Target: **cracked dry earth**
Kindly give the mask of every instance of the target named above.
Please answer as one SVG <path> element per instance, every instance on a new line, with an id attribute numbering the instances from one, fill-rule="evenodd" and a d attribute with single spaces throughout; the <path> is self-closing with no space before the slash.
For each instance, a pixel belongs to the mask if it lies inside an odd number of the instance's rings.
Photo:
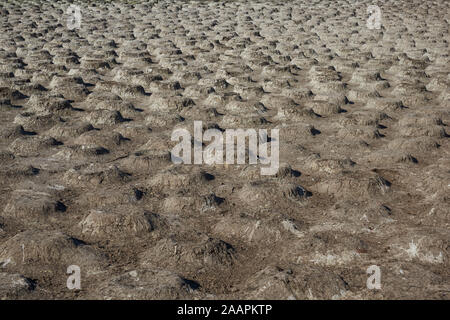
<path id="1" fill-rule="evenodd" d="M 81 29 L 67 29 L 67 1 L 0 1 L 0 299 L 385 299 L 448 299 L 450 287 L 449 255 L 450 153 L 449 1 L 380 1 L 382 29 L 369 29 L 366 24 L 369 1 L 192 1 L 78 2 L 82 14 Z M 280 129 L 280 168 L 275 176 L 261 176 L 260 165 L 177 165 L 171 162 L 172 132 L 179 127 L 193 131 L 193 121 L 202 121 L 204 128 L 231 128 Z M 366 269 L 373 264 L 381 268 L 381 290 L 368 290 Z M 82 290 L 69 290 L 66 285 L 69 265 L 80 266 Z"/>

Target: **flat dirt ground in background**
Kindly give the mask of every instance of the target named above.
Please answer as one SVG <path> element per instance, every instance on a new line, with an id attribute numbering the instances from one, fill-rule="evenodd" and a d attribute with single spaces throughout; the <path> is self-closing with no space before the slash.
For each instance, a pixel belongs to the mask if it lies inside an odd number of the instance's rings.
<path id="1" fill-rule="evenodd" d="M 67 25 L 69 1 L 0 1 L 0 299 L 449 299 L 450 286 L 450 153 L 449 0 L 360 1 L 350 0 L 292 1 L 109 1 L 76 2 L 82 13 L 81 27 L 70 31 Z M 275 176 L 261 176 L 260 165 L 175 165 L 170 158 L 172 132 L 180 127 L 193 131 L 193 121 L 202 121 L 204 128 L 280 129 L 280 169 Z M 368 290 L 366 269 L 373 264 L 381 268 L 381 290 Z M 367 6 L 377 3 L 382 13 L 382 29 L 369 29 Z M 66 286 L 70 264 L 81 268 L 81 290 L 69 290 Z"/>

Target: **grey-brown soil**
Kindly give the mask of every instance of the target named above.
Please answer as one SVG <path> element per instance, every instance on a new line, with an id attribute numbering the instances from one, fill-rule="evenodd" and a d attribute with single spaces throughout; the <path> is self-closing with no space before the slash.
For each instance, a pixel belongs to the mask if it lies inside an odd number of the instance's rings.
<path id="1" fill-rule="evenodd" d="M 255 1 L 78 1 L 82 15 L 81 28 L 71 30 L 66 26 L 68 1 L 0 1 L 0 11 L 0 299 L 405 299 L 448 299 L 450 290 L 450 152 L 449 1 L 398 0 L 370 1 L 343 0 Z M 259 165 L 177 165 L 171 162 L 171 134 L 177 127 L 192 130 L 194 121 L 202 121 L 205 128 L 280 129 L 280 168 L 275 176 L 261 176 Z M 381 290 L 368 290 L 366 269 L 373 264 L 381 268 Z M 382 29 L 367 28 L 368 6 L 376 3 L 382 11 Z M 69 290 L 66 285 L 70 264 L 81 268 L 81 290 Z"/>

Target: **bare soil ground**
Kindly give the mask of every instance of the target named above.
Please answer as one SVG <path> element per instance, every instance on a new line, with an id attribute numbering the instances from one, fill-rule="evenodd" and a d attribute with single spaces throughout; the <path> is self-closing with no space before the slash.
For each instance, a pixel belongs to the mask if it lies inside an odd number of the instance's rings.
<path id="1" fill-rule="evenodd" d="M 0 7 L 0 299 L 402 299 L 448 299 L 450 290 L 450 151 L 449 2 L 414 0 L 391 1 L 322 0 L 274 1 L 79 1 L 82 17 L 80 29 L 67 28 L 67 1 L 0 1 Z M 206 128 L 280 129 L 280 169 L 275 176 L 261 176 L 259 165 L 177 165 L 171 162 L 171 133 L 177 128 L 193 129 L 193 121 L 202 121 Z M 367 7 L 376 3 L 382 12 L 382 29 L 367 28 Z M 366 269 L 373 264 L 381 268 L 381 290 L 368 290 Z M 81 290 L 69 290 L 66 285 L 70 264 L 81 268 Z"/>

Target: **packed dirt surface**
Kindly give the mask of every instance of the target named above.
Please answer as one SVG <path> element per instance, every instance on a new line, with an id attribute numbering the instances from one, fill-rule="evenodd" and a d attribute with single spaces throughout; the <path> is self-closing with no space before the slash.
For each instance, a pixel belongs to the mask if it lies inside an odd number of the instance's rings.
<path id="1" fill-rule="evenodd" d="M 404 0 L 400 1 L 315 0 L 287 1 L 79 1 L 0 1 L 0 299 L 450 299 L 450 152 L 449 1 Z M 195 121 L 202 121 L 204 129 L 279 129 L 279 169 L 276 175 L 261 175 L 261 164 L 174 164 L 171 159 L 173 130 L 185 128 L 192 133 Z M 370 27 L 368 6 L 377 5 L 381 13 L 381 29 Z M 69 28 L 71 3 L 80 7 L 80 28 Z M 74 288 L 73 278 L 73 266 L 79 266 L 81 289 Z M 380 282 L 366 271 L 380 269 Z"/>

